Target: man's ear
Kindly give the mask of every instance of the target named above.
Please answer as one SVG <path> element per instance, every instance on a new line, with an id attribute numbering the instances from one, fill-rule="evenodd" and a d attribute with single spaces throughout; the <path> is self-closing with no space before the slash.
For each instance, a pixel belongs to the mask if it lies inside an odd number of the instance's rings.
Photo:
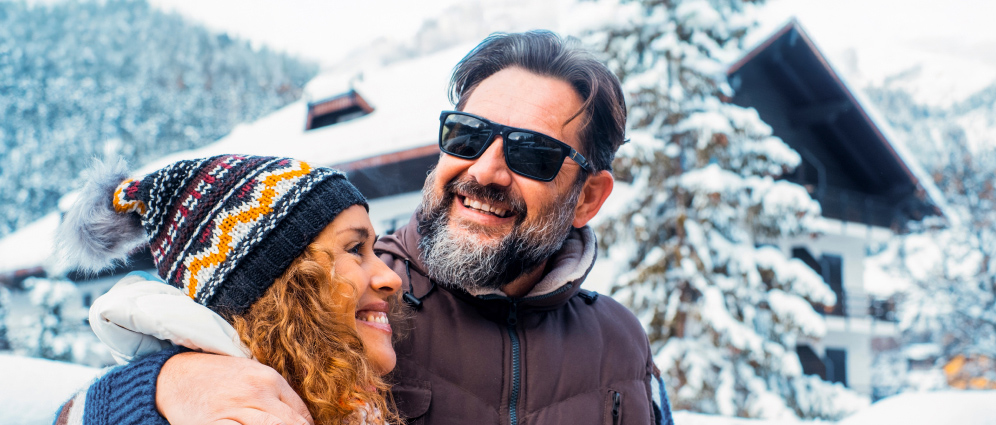
<path id="1" fill-rule="evenodd" d="M 573 227 L 578 228 L 585 226 L 597 213 L 613 189 L 614 184 L 614 180 L 611 173 L 606 170 L 602 170 L 589 177 L 584 184 L 576 207 L 574 219 L 572 223 Z"/>

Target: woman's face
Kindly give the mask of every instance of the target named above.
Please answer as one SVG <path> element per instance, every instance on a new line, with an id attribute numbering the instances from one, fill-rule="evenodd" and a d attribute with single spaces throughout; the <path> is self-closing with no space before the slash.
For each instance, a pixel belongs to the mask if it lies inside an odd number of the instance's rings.
<path id="1" fill-rule="evenodd" d="M 400 289 L 401 278 L 374 254 L 375 233 L 365 208 L 360 205 L 354 205 L 340 213 L 318 236 L 315 242 L 332 251 L 334 255 L 334 273 L 354 285 L 356 289 L 355 315 L 357 332 L 363 342 L 369 362 L 376 372 L 383 375 L 393 370 L 397 361 L 391 341 L 392 330 L 388 320 L 388 299 Z"/>

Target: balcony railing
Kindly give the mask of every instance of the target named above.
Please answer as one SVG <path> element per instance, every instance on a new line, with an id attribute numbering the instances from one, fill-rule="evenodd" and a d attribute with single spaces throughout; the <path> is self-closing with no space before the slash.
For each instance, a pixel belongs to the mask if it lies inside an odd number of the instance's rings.
<path id="1" fill-rule="evenodd" d="M 854 291 L 848 291 L 844 294 L 843 305 L 839 299 L 837 306 L 830 306 L 814 305 L 815 309 L 825 315 L 852 318 L 871 318 L 880 321 L 895 323 L 897 321 L 895 300 L 891 298 L 887 299 L 883 299 L 872 296 L 868 294 Z"/>

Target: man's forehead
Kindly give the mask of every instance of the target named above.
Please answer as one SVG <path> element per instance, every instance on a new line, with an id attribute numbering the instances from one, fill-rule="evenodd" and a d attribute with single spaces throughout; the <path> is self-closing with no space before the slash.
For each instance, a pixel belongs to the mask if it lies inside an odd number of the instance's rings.
<path id="1" fill-rule="evenodd" d="M 570 144 L 575 144 L 566 139 L 575 139 L 581 119 L 574 116 L 582 104 L 580 97 L 568 83 L 558 79 L 541 75 L 519 68 L 506 68 L 485 79 L 472 91 L 464 104 L 463 110 L 502 124 L 537 131 L 565 141 Z"/>

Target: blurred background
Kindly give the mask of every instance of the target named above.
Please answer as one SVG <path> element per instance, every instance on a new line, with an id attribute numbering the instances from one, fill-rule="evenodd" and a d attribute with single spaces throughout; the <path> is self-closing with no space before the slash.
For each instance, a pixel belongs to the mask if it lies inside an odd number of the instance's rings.
<path id="1" fill-rule="evenodd" d="M 544 28 L 577 38 L 620 76 L 629 107 L 629 139 L 613 165 L 618 186 L 593 224 L 603 252 L 585 287 L 616 298 L 631 308 L 644 323 L 680 424 L 836 422 L 845 423 L 991 423 L 996 403 L 996 79 L 996 3 L 965 0 L 672 0 L 662 1 L 572 0 L 280 1 L 188 0 L 0 1 L 0 422 L 14 424 L 50 423 L 57 406 L 113 360 L 89 329 L 86 309 L 127 271 L 154 268 L 147 250 L 135 252 L 130 263 L 91 277 L 63 269 L 53 255 L 53 233 L 93 159 L 123 157 L 139 175 L 179 159 L 230 153 L 289 156 L 343 169 L 371 201 L 370 213 L 378 232 L 389 233 L 407 221 L 417 204 L 425 174 L 435 162 L 438 111 L 451 108 L 446 96 L 449 74 L 459 59 L 490 33 Z"/>

